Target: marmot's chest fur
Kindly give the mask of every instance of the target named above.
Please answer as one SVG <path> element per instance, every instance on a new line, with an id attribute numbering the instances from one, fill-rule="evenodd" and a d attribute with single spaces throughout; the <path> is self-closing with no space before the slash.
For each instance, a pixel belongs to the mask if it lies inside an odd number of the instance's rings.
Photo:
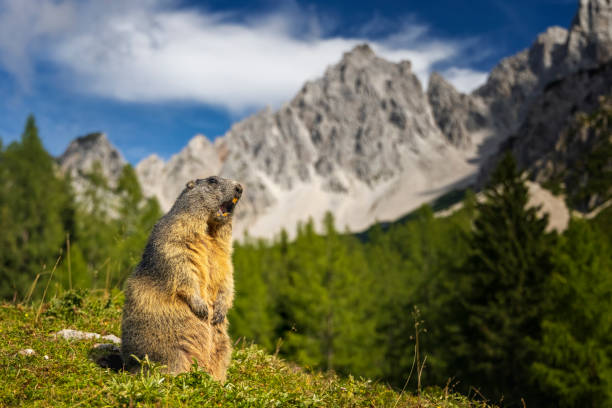
<path id="1" fill-rule="evenodd" d="M 227 280 L 233 278 L 233 267 L 231 261 L 230 249 L 226 243 L 221 243 L 207 235 L 197 234 L 195 238 L 191 241 L 186 243 L 187 249 L 191 255 L 190 258 L 199 281 L 200 294 L 202 298 L 206 299 L 211 303 L 215 301 L 220 291 Z"/>

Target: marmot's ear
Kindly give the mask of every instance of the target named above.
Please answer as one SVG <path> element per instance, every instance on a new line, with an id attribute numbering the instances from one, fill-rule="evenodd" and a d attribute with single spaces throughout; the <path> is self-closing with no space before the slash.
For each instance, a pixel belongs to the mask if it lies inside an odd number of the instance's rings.
<path id="1" fill-rule="evenodd" d="M 195 186 L 195 181 L 191 180 L 192 181 L 187 182 L 186 187 L 189 189 L 193 189 Z"/>

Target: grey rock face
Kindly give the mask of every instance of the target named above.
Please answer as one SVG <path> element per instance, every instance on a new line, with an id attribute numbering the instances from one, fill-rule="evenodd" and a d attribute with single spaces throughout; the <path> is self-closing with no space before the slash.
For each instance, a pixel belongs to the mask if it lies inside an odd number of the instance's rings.
<path id="1" fill-rule="evenodd" d="M 328 209 L 335 214 L 338 227 L 356 230 L 366 227 L 377 220 L 391 220 L 452 188 L 471 182 L 477 171 L 477 164 L 494 144 L 487 142 L 534 131 L 520 154 L 527 162 L 541 156 L 541 152 L 552 147 L 547 135 L 539 139 L 535 135 L 538 128 L 562 121 L 568 107 L 565 101 L 545 112 L 540 97 L 546 93 L 546 104 L 558 104 L 548 91 L 551 84 L 585 69 L 596 69 L 612 57 L 612 3 L 608 0 L 582 0 L 576 17 L 569 30 L 553 26 L 538 37 L 529 49 L 503 60 L 492 71 L 486 83 L 470 95 L 460 94 L 438 74 L 432 74 L 425 94 L 409 62 L 392 63 L 377 57 L 366 44 L 349 51 L 319 79 L 306 83 L 293 99 L 276 111 L 265 109 L 233 125 L 227 133 L 211 144 L 204 136 L 196 136 L 187 147 L 166 162 L 155 155 L 145 159 L 135 167 L 146 195 L 158 197 L 163 209 L 169 209 L 187 180 L 217 174 L 239 180 L 246 189 L 236 213 L 235 236 L 248 229 L 255 236 L 273 237 L 281 228 L 294 229 L 297 221 L 304 221 L 310 216 L 319 221 Z M 83 159 L 85 149 L 71 146 L 63 167 L 77 171 L 91 159 Z M 112 163 L 106 172 L 116 174 L 116 165 Z M 103 158 L 109 156 L 108 148 L 101 145 Z M 585 89 L 592 89 L 590 85 L 577 78 Z M 535 123 L 538 113 L 546 123 Z"/>
<path id="2" fill-rule="evenodd" d="M 486 83 L 472 94 L 482 98 L 490 108 L 491 118 L 497 128 L 497 132 L 506 135 L 516 130 L 523 118 L 525 107 L 531 100 L 555 75 L 555 71 L 563 54 L 563 49 L 567 39 L 567 30 L 559 27 L 551 27 L 545 33 L 540 34 L 531 48 L 501 61 L 492 71 Z"/>
<path id="3" fill-rule="evenodd" d="M 610 65 L 612 61 L 612 2 L 608 0 L 581 0 L 578 11 L 568 32 L 554 27 L 541 35 L 531 49 L 511 58 L 515 68 L 506 70 L 507 80 L 498 74 L 510 65 L 503 62 L 493 72 L 489 81 L 475 93 L 490 99 L 493 117 L 505 126 L 505 132 L 512 136 L 501 146 L 500 151 L 511 149 L 517 158 L 519 166 L 529 170 L 536 181 L 543 182 L 559 176 L 567 169 L 584 146 L 568 149 L 568 138 L 576 118 L 576 112 L 591 112 L 597 104 L 599 96 L 609 94 L 612 87 Z M 501 153 L 489 159 L 480 171 L 479 186 L 484 183 Z M 503 119 L 503 110 L 509 111 L 509 116 Z M 499 78 L 493 79 L 494 72 Z"/>
<path id="4" fill-rule="evenodd" d="M 273 235 L 282 227 L 293 229 L 298 220 L 304 221 L 310 216 L 321 217 L 324 210 L 335 210 L 339 202 L 348 207 L 352 205 L 374 206 L 377 188 L 386 183 L 398 183 L 401 175 L 409 170 L 417 169 L 416 179 L 433 166 L 441 166 L 436 176 L 453 174 L 458 166 L 465 166 L 465 159 L 444 138 L 434 119 L 427 99 L 417 78 L 412 72 L 410 62 L 392 63 L 377 57 L 367 45 L 362 45 L 345 54 L 339 63 L 329 68 L 321 79 L 306 83 L 294 99 L 275 112 L 266 109 L 236 124 L 212 145 L 202 149 L 183 150 L 166 164 L 156 157 L 147 158 L 136 167 L 147 194 L 161 196 L 161 204 L 167 210 L 176 196 L 172 189 L 179 191 L 187 180 L 194 177 L 194 173 L 217 172 L 223 176 L 240 180 L 245 186 L 246 193 L 236 214 L 239 233 L 258 223 L 263 216 L 270 217 L 270 231 L 263 225 L 254 227 L 257 235 Z M 364 214 L 347 215 L 339 222 L 350 225 Z M 371 192 L 367 202 L 355 196 L 361 190 Z M 365 214 L 367 224 L 375 221 L 375 213 Z M 312 199 L 310 203 L 298 197 L 301 193 Z M 276 211 L 281 221 L 273 218 Z M 407 207 L 415 204 L 406 200 Z"/>
<path id="5" fill-rule="evenodd" d="M 326 187 L 334 191 L 342 191 L 350 188 L 340 179 L 331 177 L 337 170 L 370 186 L 393 177 L 404 168 L 403 159 L 407 150 L 419 151 L 419 140 L 427 139 L 433 143 L 442 144 L 440 132 L 432 118 L 432 114 L 418 79 L 412 72 L 410 62 L 394 64 L 377 57 L 367 45 L 363 45 L 344 55 L 340 63 L 328 69 L 322 79 L 308 83 L 289 105 L 306 130 L 307 139 L 303 142 L 309 152 L 314 152 L 312 163 L 317 174 L 326 180 Z"/>
<path id="6" fill-rule="evenodd" d="M 569 30 L 558 27 L 551 27 L 545 33 L 541 34 L 530 48 L 514 56 L 505 59 L 493 69 L 487 82 L 473 93 L 482 97 L 490 106 L 491 114 L 498 128 L 498 132 L 508 135 L 516 131 L 524 118 L 527 107 L 542 91 L 547 84 L 578 71 L 593 68 L 612 59 L 612 2 L 608 0 L 580 0 L 579 8 Z"/>
<path id="7" fill-rule="evenodd" d="M 175 155 L 166 163 L 157 155 L 149 156 L 138 164 L 135 169 L 138 176 L 145 195 L 157 197 L 160 204 L 165 210 L 169 209 L 188 181 L 197 178 L 204 178 L 218 173 L 221 165 L 220 159 L 217 151 L 210 141 L 203 135 L 196 135 L 181 152 Z"/>
<path id="8" fill-rule="evenodd" d="M 74 180 L 78 180 L 82 179 L 84 174 L 92 171 L 96 162 L 100 164 L 100 168 L 103 174 L 111 186 L 115 185 L 120 175 L 125 164 L 127 163 L 121 154 L 109 141 L 104 133 L 93 133 L 78 138 L 72 141 L 66 150 L 58 159 L 61 170 L 70 174 Z"/>
<path id="9" fill-rule="evenodd" d="M 485 127 L 491 126 L 489 121 L 487 108 L 481 98 L 477 96 L 464 94 L 460 93 L 440 75 L 434 72 L 430 77 L 427 92 L 428 101 L 431 106 L 435 120 L 439 128 L 449 141 L 449 142 L 458 147 L 463 148 L 471 146 L 473 133 Z"/>
<path id="10" fill-rule="evenodd" d="M 612 57 L 612 2 L 609 0 L 580 0 L 580 5 L 571 27 L 565 53 L 566 63 L 569 69 L 574 71 L 587 68 L 593 68 L 602 63 L 609 61 Z"/>
<path id="11" fill-rule="evenodd" d="M 502 146 L 502 151 L 511 150 L 521 168 L 528 170 L 531 178 L 539 183 L 543 183 L 553 180 L 565 181 L 567 192 L 571 194 L 581 186 L 567 181 L 585 178 L 575 173 L 578 161 L 583 160 L 603 136 L 580 132 L 578 113 L 590 114 L 600 106 L 600 97 L 612 95 L 612 61 L 593 69 L 583 70 L 550 84 L 545 90 L 530 106 L 524 122 L 514 135 Z M 492 157 L 482 169 L 481 182 L 486 177 L 499 159 L 499 154 Z M 581 209 L 588 211 L 599 202 L 595 198 L 591 205 Z"/>
<path id="12" fill-rule="evenodd" d="M 293 100 L 275 113 L 267 109 L 235 125 L 222 139 L 224 144 L 235 157 L 246 156 L 250 164 L 270 178 L 281 190 L 291 190 L 298 182 L 309 182 L 315 174 L 324 179 L 325 188 L 337 192 L 348 191 L 347 181 L 337 173 L 343 173 L 367 184 L 391 178 L 402 169 L 402 150 L 418 147 L 414 140 L 420 138 L 436 139 L 440 132 L 433 121 L 421 87 L 408 62 L 394 64 L 376 57 L 368 46 L 363 45 L 344 55 L 340 63 L 328 69 L 322 79 L 307 83 Z M 235 159 L 224 162 L 223 172 L 236 172 Z"/>

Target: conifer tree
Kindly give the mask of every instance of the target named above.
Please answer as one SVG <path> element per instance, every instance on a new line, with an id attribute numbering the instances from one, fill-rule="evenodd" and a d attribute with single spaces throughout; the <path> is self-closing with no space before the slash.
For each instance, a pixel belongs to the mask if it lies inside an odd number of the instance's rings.
<path id="1" fill-rule="evenodd" d="M 488 398 L 506 403 L 520 403 L 520 398 L 525 398 L 529 404 L 539 400 L 540 393 L 529 387 L 529 369 L 533 356 L 527 346 L 527 339 L 540 339 L 541 323 L 548 298 L 544 288 L 552 270 L 553 235 L 546 233 L 547 217 L 538 217 L 537 208 L 528 207 L 528 190 L 512 156 L 508 153 L 502 159 L 492 176 L 485 193 L 486 201 L 476 206 L 478 211 L 470 244 L 470 255 L 464 265 L 456 270 L 451 279 L 455 288 L 454 303 L 449 307 L 457 312 L 452 321 L 449 333 L 457 334 L 448 338 L 449 359 L 452 363 L 453 371 L 448 373 L 466 385 L 476 387 Z"/>
<path id="2" fill-rule="evenodd" d="M 59 257 L 64 245 L 66 232 L 71 231 L 74 225 L 74 212 L 72 206 L 72 197 L 69 183 L 60 175 L 52 157 L 46 152 L 38 135 L 38 130 L 33 116 L 29 116 L 20 141 L 11 143 L 2 153 L 0 167 L 3 174 L 0 191 L 0 208 L 4 228 L 0 244 L 3 248 L 0 269 L 0 297 L 23 297 L 39 273 L 48 274 Z"/>
<path id="3" fill-rule="evenodd" d="M 585 221 L 573 219 L 562 238 L 554 257 L 555 271 L 547 285 L 546 292 L 551 294 L 551 302 L 544 319 L 542 341 L 530 344 L 536 350 L 531 372 L 533 380 L 550 398 L 550 406 L 575 407 L 604 407 L 612 404 L 612 249 L 604 235 Z"/>
<path id="4" fill-rule="evenodd" d="M 126 163 L 118 180 L 115 192 L 120 197 L 117 211 L 118 217 L 113 221 L 116 227 L 113 245 L 110 252 L 112 274 L 109 284 L 113 287 L 121 287 L 123 283 L 134 267 L 138 264 L 149 235 L 155 223 L 161 215 L 161 210 L 155 198 L 145 198 L 134 169 L 130 164 Z"/>
<path id="5" fill-rule="evenodd" d="M 236 244 L 233 257 L 234 266 L 235 296 L 234 306 L 230 311 L 231 330 L 233 338 L 243 338 L 253 341 L 270 351 L 275 344 L 275 327 L 278 318 L 274 312 L 275 299 L 272 288 L 279 283 L 269 279 L 269 273 L 279 265 L 279 260 L 274 259 L 274 247 L 270 247 L 262 240 L 252 240 L 247 237 L 245 242 Z"/>
<path id="6" fill-rule="evenodd" d="M 288 277 L 283 293 L 286 298 L 287 316 L 292 329 L 285 333 L 286 339 L 285 351 L 296 358 L 299 363 L 309 366 L 342 372 L 358 372 L 368 375 L 376 368 L 377 355 L 374 350 L 374 321 L 370 318 L 374 302 L 369 298 L 371 285 L 364 260 L 357 251 L 351 252 L 350 247 L 335 229 L 332 215 L 329 213 L 324 217 L 325 235 L 317 237 L 311 220 L 299 233 L 294 246 L 295 268 L 287 271 Z"/>

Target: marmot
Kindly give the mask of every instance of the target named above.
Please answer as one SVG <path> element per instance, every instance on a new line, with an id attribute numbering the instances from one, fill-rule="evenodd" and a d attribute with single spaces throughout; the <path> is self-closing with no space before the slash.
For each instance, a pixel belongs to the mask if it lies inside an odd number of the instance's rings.
<path id="1" fill-rule="evenodd" d="M 132 355 L 142 358 L 147 354 L 151 361 L 159 362 L 167 366 L 167 371 L 174 374 L 190 370 L 194 360 L 216 380 L 224 381 L 231 356 L 231 345 L 227 330 L 228 326 L 226 315 L 233 302 L 233 266 L 231 261 L 232 245 L 232 215 L 236 204 L 242 194 L 243 187 L 235 181 L 218 177 L 189 181 L 170 211 L 159 220 L 153 229 L 140 262 L 128 279 L 126 285 L 122 325 L 122 339 L 121 352 L 126 369 L 133 369 L 138 366 Z"/>

